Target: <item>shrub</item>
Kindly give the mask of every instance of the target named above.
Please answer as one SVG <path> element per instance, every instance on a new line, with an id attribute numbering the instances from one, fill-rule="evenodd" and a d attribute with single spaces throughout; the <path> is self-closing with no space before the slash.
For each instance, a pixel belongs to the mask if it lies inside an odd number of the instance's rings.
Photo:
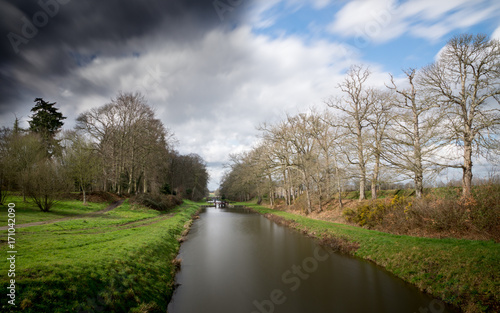
<path id="1" fill-rule="evenodd" d="M 436 236 L 452 236 L 461 238 L 488 239 L 500 241 L 500 184 L 489 183 L 481 186 L 476 186 L 472 196 L 465 198 L 460 196 L 460 189 L 438 190 L 439 194 L 431 193 L 421 199 L 396 195 L 388 201 L 381 200 L 361 202 L 355 209 L 345 209 L 343 214 L 347 221 L 369 228 L 373 228 L 398 234 L 406 234 Z"/>
<path id="2" fill-rule="evenodd" d="M 176 196 L 170 195 L 158 194 L 160 195 L 143 194 L 139 194 L 130 199 L 131 203 L 139 204 L 159 211 L 167 211 L 172 209 L 181 204 L 182 204 L 182 199 Z"/>
<path id="3" fill-rule="evenodd" d="M 38 162 L 32 167 L 30 171 L 23 173 L 24 186 L 27 194 L 42 212 L 49 212 L 52 207 L 57 201 L 61 194 L 65 192 L 69 189 L 69 184 L 60 167 L 56 162 L 49 159 L 45 159 Z"/>
<path id="4" fill-rule="evenodd" d="M 387 210 L 387 204 L 382 200 L 378 200 L 376 201 L 371 201 L 367 203 L 359 205 L 355 210 L 349 209 L 344 210 L 343 214 L 347 221 L 355 223 L 361 226 L 368 226 L 369 228 L 373 227 L 382 222 L 382 221 Z"/>

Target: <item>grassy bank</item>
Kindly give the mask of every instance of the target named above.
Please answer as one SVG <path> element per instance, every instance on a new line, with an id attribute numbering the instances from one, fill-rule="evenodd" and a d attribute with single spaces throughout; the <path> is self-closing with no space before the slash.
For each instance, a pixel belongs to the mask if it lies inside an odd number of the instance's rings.
<path id="1" fill-rule="evenodd" d="M 9 196 L 6 203 L 14 203 L 16 212 L 16 225 L 34 222 L 38 222 L 70 217 L 75 217 L 79 215 L 90 213 L 104 209 L 111 202 L 95 203 L 88 203 L 88 205 L 83 205 L 82 201 L 74 200 L 66 200 L 57 202 L 49 212 L 42 212 L 33 202 L 24 202 L 21 196 Z M 0 226 L 6 226 L 8 217 L 6 213 L 7 211 L 6 206 L 1 206 L 0 222 Z"/>
<path id="2" fill-rule="evenodd" d="M 465 312 L 500 312 L 500 245 L 491 241 L 479 241 L 452 239 L 435 239 L 396 235 L 370 230 L 352 226 L 313 219 L 287 212 L 274 210 L 251 204 L 244 204 L 261 214 L 265 214 L 270 218 L 308 234 L 334 246 L 347 253 L 372 261 L 405 280 L 434 296 L 461 308 Z"/>
<path id="3" fill-rule="evenodd" d="M 163 213 L 142 207 L 131 205 L 127 201 L 119 207 L 99 216 L 91 216 L 44 225 L 16 229 L 16 261 L 15 265 L 16 309 L 8 304 L 6 295 L 0 297 L 1 311 L 50 312 L 165 312 L 173 290 L 175 267 L 172 261 L 177 255 L 179 244 L 178 240 L 184 230 L 184 225 L 189 222 L 200 206 L 191 202 L 187 202 L 167 213 Z M 7 290 L 8 282 L 7 272 L 9 265 L 5 259 L 0 264 L 0 285 L 3 290 Z M 1 251 L 7 251 L 6 232 L 2 232 Z M 16 210 L 16 220 L 24 221 L 22 210 Z M 2 207 L 2 215 L 6 215 L 6 208 Z M 67 201 L 60 204 L 71 206 Z"/>

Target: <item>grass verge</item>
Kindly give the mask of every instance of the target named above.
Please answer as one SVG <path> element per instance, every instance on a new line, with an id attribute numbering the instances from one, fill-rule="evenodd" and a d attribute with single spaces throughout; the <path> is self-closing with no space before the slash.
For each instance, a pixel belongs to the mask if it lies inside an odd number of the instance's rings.
<path id="1" fill-rule="evenodd" d="M 16 307 L 11 306 L 6 295 L 0 297 L 2 312 L 117 312 L 165 312 L 173 291 L 175 270 L 174 260 L 179 248 L 178 240 L 195 213 L 199 209 L 199 205 L 188 201 L 168 213 L 164 213 L 131 204 L 126 201 L 123 205 L 100 216 L 93 216 L 64 221 L 46 225 L 16 229 L 16 264 L 15 273 Z M 5 258 L 0 264 L 0 285 L 3 290 L 8 290 L 9 283 L 7 273 L 9 265 Z M 3 251 L 8 251 L 5 232 L 3 232 L 1 246 Z M 22 217 L 22 212 L 16 211 L 16 216 Z"/>
<path id="2" fill-rule="evenodd" d="M 287 212 L 274 210 L 253 204 L 243 203 L 257 212 L 323 241 L 342 251 L 374 262 L 406 281 L 415 285 L 424 291 L 446 302 L 461 308 L 465 312 L 500 312 L 500 245 L 492 241 L 478 241 L 458 239 L 444 239 L 424 238 L 390 234 L 347 225 L 312 219 Z"/>

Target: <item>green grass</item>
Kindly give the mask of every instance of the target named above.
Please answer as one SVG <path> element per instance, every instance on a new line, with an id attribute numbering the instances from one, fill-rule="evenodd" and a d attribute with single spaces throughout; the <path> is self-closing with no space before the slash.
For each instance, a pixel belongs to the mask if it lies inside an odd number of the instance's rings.
<path id="1" fill-rule="evenodd" d="M 500 312 L 500 245 L 491 241 L 478 241 L 454 239 L 435 239 L 394 235 L 347 225 L 312 219 L 284 211 L 278 211 L 247 203 L 245 204 L 261 214 L 269 213 L 295 222 L 293 226 L 318 238 L 325 237 L 341 238 L 349 242 L 359 243 L 359 247 L 353 254 L 359 257 L 375 262 L 406 281 L 411 283 L 434 296 L 454 305 L 461 307 L 465 312 Z"/>
<path id="2" fill-rule="evenodd" d="M 172 294 L 175 269 L 171 262 L 176 257 L 179 246 L 177 239 L 184 230 L 184 226 L 198 209 L 200 205 L 188 201 L 167 214 L 149 209 L 130 205 L 127 200 L 123 205 L 99 217 L 87 217 L 50 224 L 16 229 L 16 299 L 17 309 L 23 308 L 27 312 L 131 312 L 143 310 L 164 312 Z M 9 264 L 4 261 L 0 263 L 0 285 L 5 291 L 8 284 L 7 272 Z M 1 297 L 2 312 L 12 308 L 7 302 L 7 297 Z M 6 242 L 1 242 L 2 250 L 7 252 Z M 64 205 L 70 205 L 71 201 L 64 201 Z M 16 210 L 20 216 L 24 213 Z"/>
<path id="3" fill-rule="evenodd" d="M 27 223 L 44 221 L 76 216 L 101 210 L 107 207 L 110 203 L 90 203 L 86 206 L 83 205 L 82 201 L 72 200 L 66 200 L 57 202 L 49 212 L 42 212 L 32 201 L 23 202 L 23 198 L 18 196 L 9 196 L 6 203 L 14 203 L 16 212 L 16 224 L 18 225 Z M 2 205 L 0 208 L 0 226 L 5 226 L 7 223 L 7 205 Z"/>

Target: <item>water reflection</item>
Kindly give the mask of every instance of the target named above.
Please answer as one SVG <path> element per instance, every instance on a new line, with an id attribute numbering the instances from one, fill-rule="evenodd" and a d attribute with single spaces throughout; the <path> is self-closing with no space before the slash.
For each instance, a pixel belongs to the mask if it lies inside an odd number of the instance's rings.
<path id="1" fill-rule="evenodd" d="M 428 307 L 428 312 L 452 312 L 430 297 L 368 262 L 333 253 L 322 248 L 313 240 L 299 233 L 274 223 L 261 216 L 244 209 L 223 209 L 207 208 L 200 214 L 201 218 L 194 223 L 186 242 L 182 245 L 179 257 L 183 259 L 181 271 L 177 274 L 177 281 L 180 285 L 176 291 L 168 309 L 170 313 L 184 313 L 210 312 L 227 313 L 316 312 L 417 312 Z M 433 310 L 429 309 L 430 303 L 434 304 Z"/>

